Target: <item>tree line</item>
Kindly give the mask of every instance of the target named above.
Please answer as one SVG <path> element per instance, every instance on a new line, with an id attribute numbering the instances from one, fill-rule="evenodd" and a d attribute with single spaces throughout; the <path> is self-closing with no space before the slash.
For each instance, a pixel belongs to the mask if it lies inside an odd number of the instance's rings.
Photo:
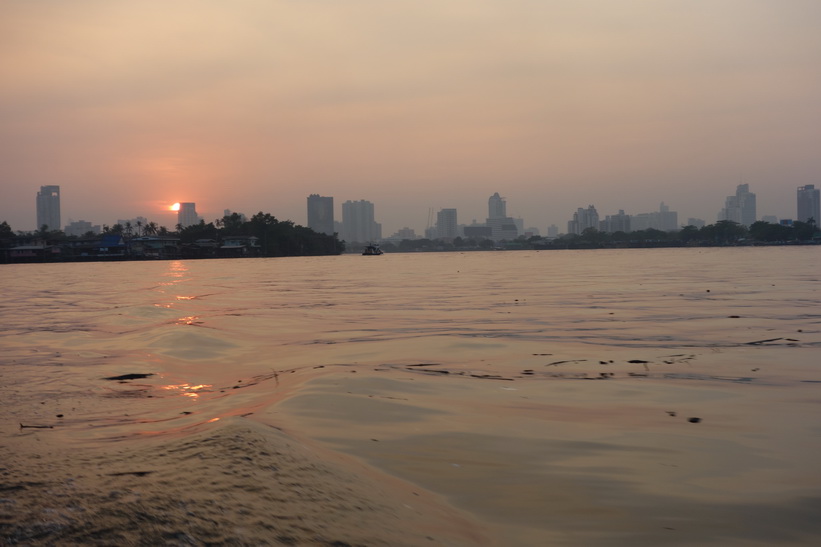
<path id="1" fill-rule="evenodd" d="M 140 237 L 159 237 L 178 238 L 181 245 L 195 245 L 198 241 L 207 240 L 222 241 L 235 236 L 255 236 L 258 240 L 260 256 L 308 256 L 341 254 L 345 249 L 344 242 L 340 241 L 336 234 L 328 235 L 297 224 L 289 220 L 282 222 L 269 213 L 260 212 L 247 219 L 236 213 L 228 215 L 209 223 L 202 220 L 197 224 L 185 227 L 178 224 L 173 232 L 153 222 L 146 223 L 103 225 L 102 235 L 88 232 L 82 236 L 69 236 L 60 230 L 52 230 L 45 226 L 32 233 L 14 232 L 6 221 L 0 222 L 0 241 L 5 246 L 11 246 L 20 241 L 30 241 L 33 237 L 50 245 L 58 245 L 74 240 L 99 238 L 106 235 L 120 235 L 127 242 Z"/>
<path id="2" fill-rule="evenodd" d="M 721 221 L 701 227 L 687 226 L 678 231 L 667 232 L 655 229 L 608 233 L 589 227 L 580 234 L 569 234 L 553 239 L 521 236 L 517 239 L 496 244 L 488 239 L 456 237 L 452 240 L 423 239 L 403 240 L 398 243 L 385 242 L 381 249 L 390 252 L 486 250 L 501 246 L 510 249 L 540 249 L 709 246 L 748 244 L 784 244 L 818 242 L 821 234 L 813 218 L 805 222 L 794 222 L 790 225 L 775 224 L 762 221 L 755 222 L 749 228 L 732 221 Z M 107 226 L 103 226 L 103 235 L 110 234 L 121 235 L 127 241 L 136 237 L 177 237 L 182 245 L 194 245 L 199 239 L 220 241 L 233 236 L 254 236 L 258 239 L 260 256 L 304 256 L 340 254 L 345 251 L 345 243 L 335 235 L 326 235 L 288 221 L 280 221 L 270 214 L 260 212 L 249 219 L 235 213 L 209 223 L 203 222 L 185 227 L 178 225 L 171 231 L 152 222 Z M 69 236 L 58 230 L 50 230 L 45 226 L 32 234 L 14 231 L 5 220 L 0 225 L 0 244 L 9 247 L 20 241 L 29 240 L 33 237 L 53 245 L 81 238 Z M 83 238 L 101 237 L 89 231 Z"/>
<path id="3" fill-rule="evenodd" d="M 723 220 L 703 227 L 687 226 L 678 231 L 667 232 L 655 229 L 648 229 L 639 231 L 606 233 L 589 227 L 579 235 L 569 235 L 562 238 L 569 243 L 582 243 L 606 246 L 617 246 L 621 244 L 640 244 L 665 243 L 698 246 L 736 245 L 742 243 L 786 243 L 809 242 L 819 234 L 813 219 L 806 222 L 794 222 L 790 225 L 777 224 L 761 221 L 754 222 L 749 228 L 734 221 Z"/>
<path id="4" fill-rule="evenodd" d="M 494 244 L 491 240 L 457 237 L 451 240 L 431 239 L 403 240 L 398 243 L 384 243 L 382 249 L 389 252 L 484 250 L 501 247 L 509 249 L 561 249 L 702 246 L 719 246 L 749 244 L 785 244 L 818 242 L 821 234 L 812 218 L 807 222 L 794 222 L 790 225 L 775 224 L 762 221 L 755 222 L 749 228 L 732 221 L 721 221 L 701 227 L 687 226 L 678 231 L 669 232 L 655 229 L 649 229 L 627 232 L 619 231 L 610 233 L 587 227 L 581 234 L 568 234 L 553 239 L 536 236 L 528 238 L 521 236 L 515 240 Z"/>

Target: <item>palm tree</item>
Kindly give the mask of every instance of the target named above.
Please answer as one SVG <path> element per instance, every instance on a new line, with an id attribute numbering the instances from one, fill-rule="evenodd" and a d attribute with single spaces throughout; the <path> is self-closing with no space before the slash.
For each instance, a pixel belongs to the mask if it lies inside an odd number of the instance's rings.
<path id="1" fill-rule="evenodd" d="M 156 223 L 152 221 L 145 225 L 143 233 L 146 235 L 156 235 L 158 231 L 158 227 Z"/>

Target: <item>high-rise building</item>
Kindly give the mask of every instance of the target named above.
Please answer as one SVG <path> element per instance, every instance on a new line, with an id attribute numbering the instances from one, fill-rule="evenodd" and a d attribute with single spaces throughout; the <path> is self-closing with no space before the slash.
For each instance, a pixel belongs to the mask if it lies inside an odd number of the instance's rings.
<path id="1" fill-rule="evenodd" d="M 626 233 L 631 231 L 631 219 L 630 215 L 625 214 L 624 210 L 619 210 L 618 214 L 606 216 L 605 220 L 600 222 L 600 231 L 609 233 L 622 232 Z"/>
<path id="2" fill-rule="evenodd" d="M 324 197 L 317 194 L 310 194 L 307 199 L 307 213 L 308 227 L 316 232 L 330 235 L 334 235 L 334 218 L 333 197 Z"/>
<path id="3" fill-rule="evenodd" d="M 599 216 L 597 211 L 593 205 L 589 205 L 587 209 L 582 208 L 578 208 L 574 214 L 572 220 L 568 221 L 568 234 L 574 234 L 581 235 L 585 229 L 592 228 L 599 230 L 600 226 Z"/>
<path id="4" fill-rule="evenodd" d="M 756 204 L 756 194 L 749 192 L 749 184 L 738 184 L 735 196 L 728 196 L 725 201 L 725 206 L 719 215 L 718 220 L 726 220 L 735 222 L 748 227 L 754 223 L 757 219 Z"/>
<path id="5" fill-rule="evenodd" d="M 658 229 L 665 231 L 675 231 L 679 229 L 677 211 L 670 211 L 669 206 L 665 205 L 664 202 L 661 202 L 658 215 L 659 223 Z"/>
<path id="6" fill-rule="evenodd" d="M 39 230 L 45 225 L 48 230 L 61 230 L 60 197 L 60 187 L 56 185 L 49 185 L 47 186 L 41 186 L 40 190 L 37 194 L 36 201 L 37 229 Z"/>
<path id="7" fill-rule="evenodd" d="M 496 192 L 488 199 L 488 217 L 486 223 L 487 227 L 491 227 L 491 239 L 494 241 L 511 240 L 518 238 L 519 231 L 517 227 L 516 220 L 507 216 L 506 211 L 506 201 Z"/>
<path id="8" fill-rule="evenodd" d="M 196 212 L 195 203 L 180 203 L 180 208 L 178 211 L 178 219 L 177 224 L 181 225 L 184 228 L 199 223 L 199 218 Z"/>
<path id="9" fill-rule="evenodd" d="M 438 238 L 445 239 L 452 239 L 458 236 L 457 210 L 455 208 L 441 209 L 437 214 L 436 233 Z"/>
<path id="10" fill-rule="evenodd" d="M 506 216 L 506 202 L 497 191 L 488 200 L 488 219 L 505 218 Z"/>
<path id="11" fill-rule="evenodd" d="M 381 225 L 374 220 L 374 204 L 365 200 L 353 201 L 349 200 L 342 204 L 342 224 L 343 228 L 342 232 L 343 240 L 350 242 L 366 243 L 381 239 Z"/>
<path id="12" fill-rule="evenodd" d="M 821 225 L 821 189 L 817 189 L 814 185 L 807 185 L 798 187 L 797 192 L 797 220 L 801 222 L 806 222 L 811 218 L 815 221 L 816 226 Z"/>
<path id="13" fill-rule="evenodd" d="M 417 239 L 417 235 L 413 229 L 407 227 L 403 227 L 403 228 L 396 231 L 389 239 L 397 242 L 401 241 L 405 239 L 409 240 L 413 240 Z"/>
<path id="14" fill-rule="evenodd" d="M 630 231 L 640 231 L 650 229 L 665 231 L 675 231 L 679 229 L 677 211 L 669 211 L 669 207 L 662 202 L 660 205 L 659 211 L 650 213 L 642 213 L 634 215 L 630 217 Z"/>
<path id="15" fill-rule="evenodd" d="M 64 233 L 69 236 L 76 236 L 80 237 L 84 236 L 88 233 L 97 234 L 101 233 L 101 225 L 94 225 L 90 222 L 82 220 L 76 221 L 71 221 L 69 218 L 69 223 L 64 228 Z"/>

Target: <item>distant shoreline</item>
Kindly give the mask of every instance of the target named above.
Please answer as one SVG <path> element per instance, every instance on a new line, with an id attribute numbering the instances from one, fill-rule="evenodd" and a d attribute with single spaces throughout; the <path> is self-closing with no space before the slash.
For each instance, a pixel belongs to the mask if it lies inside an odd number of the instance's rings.
<path id="1" fill-rule="evenodd" d="M 387 250 L 385 254 L 451 253 L 538 251 L 585 250 L 606 250 L 696 248 L 731 248 L 754 247 L 816 247 L 821 245 L 821 241 L 763 242 L 755 241 L 728 243 L 714 243 L 652 242 L 641 242 L 630 244 L 587 245 L 579 243 L 570 243 L 551 245 L 535 245 L 528 247 L 464 248 L 432 248 L 408 250 L 398 249 Z M 179 260 L 220 260 L 242 258 L 278 258 L 320 256 L 360 255 L 359 250 L 329 255 L 231 256 L 178 256 L 158 257 L 136 256 L 91 256 L 53 257 L 45 256 L 16 258 L 12 259 L 7 256 L 10 249 L 0 249 L 3 253 L 1 264 L 43 264 L 66 263 L 135 262 L 149 262 Z"/>

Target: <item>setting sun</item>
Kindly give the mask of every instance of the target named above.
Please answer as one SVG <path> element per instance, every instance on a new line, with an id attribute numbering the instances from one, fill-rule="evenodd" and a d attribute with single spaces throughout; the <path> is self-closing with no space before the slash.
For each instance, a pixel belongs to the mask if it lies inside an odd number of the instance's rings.
<path id="1" fill-rule="evenodd" d="M 173 211 L 179 211 L 180 209 L 180 203 L 178 202 L 170 206 L 170 210 Z"/>

